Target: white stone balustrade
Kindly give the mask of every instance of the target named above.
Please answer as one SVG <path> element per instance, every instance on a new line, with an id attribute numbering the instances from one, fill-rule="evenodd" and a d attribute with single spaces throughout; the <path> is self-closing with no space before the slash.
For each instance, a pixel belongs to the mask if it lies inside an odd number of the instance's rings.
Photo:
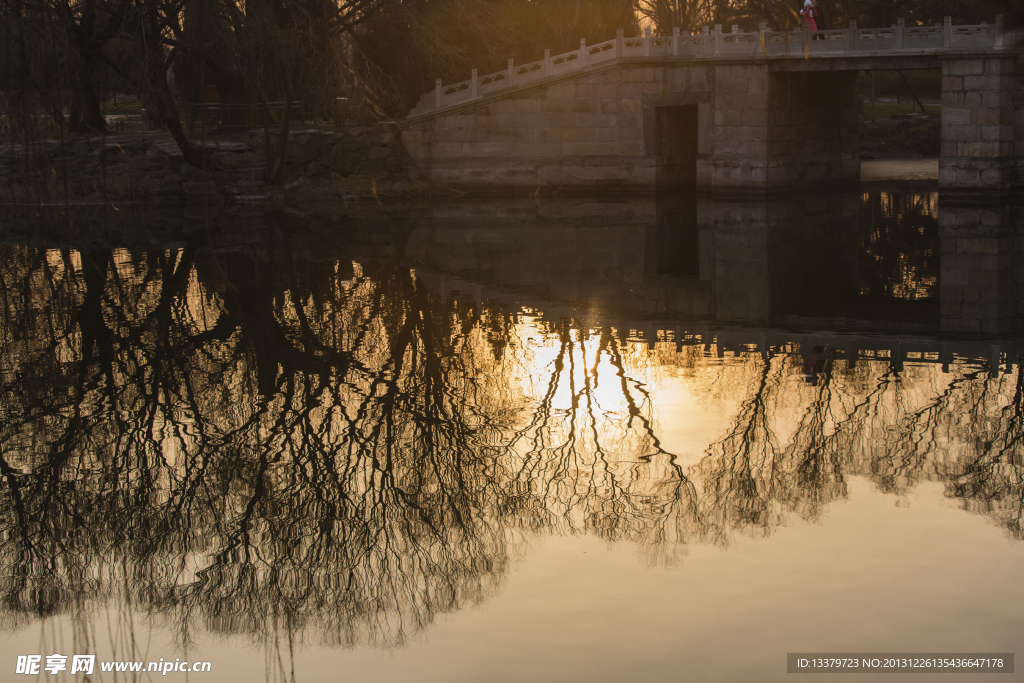
<path id="1" fill-rule="evenodd" d="M 438 79 L 434 91 L 423 96 L 409 115 L 414 116 L 442 110 L 511 89 L 526 86 L 574 72 L 602 68 L 623 59 L 652 59 L 685 61 L 707 59 L 740 59 L 835 56 L 845 54 L 889 53 L 894 51 L 924 53 L 964 49 L 1003 50 L 1013 48 L 1022 39 L 1014 33 L 1005 33 L 1000 17 L 992 24 L 953 26 L 948 16 L 942 25 L 909 27 L 901 20 L 890 28 L 860 29 L 853 21 L 847 29 L 810 32 L 805 28 L 788 31 L 770 31 L 765 24 L 756 32 L 741 32 L 734 24 L 727 33 L 720 25 L 704 26 L 699 34 L 681 34 L 677 27 L 671 36 L 653 36 L 648 28 L 643 36 L 625 37 L 620 29 L 615 39 L 591 45 L 581 40 L 579 49 L 553 56 L 546 49 L 544 59 L 517 65 L 510 59 L 505 70 L 479 76 L 476 69 L 469 80 L 443 86 Z"/>

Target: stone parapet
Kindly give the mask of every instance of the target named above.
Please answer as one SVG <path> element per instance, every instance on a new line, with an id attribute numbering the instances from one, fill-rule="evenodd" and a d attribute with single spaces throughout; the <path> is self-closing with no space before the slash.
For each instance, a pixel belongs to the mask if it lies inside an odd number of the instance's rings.
<path id="1" fill-rule="evenodd" d="M 501 96 L 524 86 L 533 86 L 561 78 L 572 78 L 599 69 L 644 61 L 663 65 L 726 62 L 740 63 L 752 59 L 787 64 L 782 70 L 816 69 L 853 70 L 892 68 L 893 58 L 921 63 L 940 54 L 956 55 L 965 51 L 978 52 L 1010 51 L 1020 40 L 1016 32 L 1004 30 L 1000 16 L 994 24 L 955 26 L 947 16 L 944 24 L 931 27 L 906 26 L 903 19 L 887 28 L 860 28 L 852 21 L 847 29 L 810 32 L 805 27 L 787 31 L 773 31 L 763 23 L 756 32 L 744 33 L 735 25 L 726 33 L 721 26 L 703 26 L 700 34 L 682 35 L 677 27 L 672 36 L 653 36 L 649 28 L 642 37 L 626 37 L 620 28 L 615 39 L 589 46 L 582 40 L 579 48 L 553 57 L 547 49 L 543 60 L 517 65 L 511 59 L 502 71 L 481 75 L 474 69 L 469 80 L 444 86 L 438 78 L 434 90 L 423 95 L 410 116 L 415 117 L 460 107 L 483 98 Z M 881 58 L 882 66 L 864 66 Z M 919 65 L 907 68 L 934 68 Z"/>

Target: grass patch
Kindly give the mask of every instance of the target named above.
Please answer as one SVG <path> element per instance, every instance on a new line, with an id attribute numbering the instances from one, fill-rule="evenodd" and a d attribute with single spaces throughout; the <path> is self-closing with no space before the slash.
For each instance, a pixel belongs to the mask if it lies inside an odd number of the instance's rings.
<path id="1" fill-rule="evenodd" d="M 118 97 L 115 105 L 113 98 L 107 100 L 103 106 L 106 115 L 141 115 L 144 108 L 142 102 L 138 99 L 122 97 Z"/>

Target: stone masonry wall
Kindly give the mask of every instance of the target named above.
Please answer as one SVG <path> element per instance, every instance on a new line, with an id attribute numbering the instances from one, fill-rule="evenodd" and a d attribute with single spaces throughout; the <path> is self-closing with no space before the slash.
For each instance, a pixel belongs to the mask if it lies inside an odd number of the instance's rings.
<path id="1" fill-rule="evenodd" d="M 431 181 L 463 187 L 477 187 L 593 184 L 604 180 L 628 186 L 649 186 L 655 183 L 656 159 L 645 149 L 643 97 L 667 90 L 707 93 L 707 70 L 702 67 L 671 67 L 638 65 L 595 72 L 578 79 L 525 89 L 520 94 L 483 102 L 476 107 L 436 116 L 404 127 L 403 140 L 409 153 Z"/>
<path id="2" fill-rule="evenodd" d="M 435 182 L 466 188 L 491 189 L 510 187 L 616 185 L 652 189 L 657 181 L 658 145 L 655 109 L 661 107 L 697 105 L 697 187 L 729 192 L 762 192 L 792 187 L 800 183 L 854 180 L 860 176 L 856 133 L 858 104 L 855 92 L 855 72 L 792 74 L 769 74 L 767 62 L 654 65 L 641 61 L 527 88 L 522 91 L 403 124 L 402 139 L 414 162 Z"/>
<path id="3" fill-rule="evenodd" d="M 1016 73 L 1016 54 L 1003 57 L 966 57 L 942 59 L 942 137 L 939 175 L 940 187 L 945 190 L 985 190 L 1006 191 L 1013 187 L 1018 165 L 1016 158 L 1024 157 L 1024 139 L 1016 134 L 1015 125 L 1024 133 L 1024 120 L 1016 121 L 1021 97 L 1021 86 Z"/>
<path id="4" fill-rule="evenodd" d="M 710 177 L 702 178 L 704 187 L 741 190 L 757 187 L 766 187 L 768 182 L 768 157 L 769 123 L 768 108 L 770 85 L 769 74 L 765 65 L 736 65 L 732 66 L 717 66 L 712 69 L 713 87 L 713 139 L 709 157 Z"/>

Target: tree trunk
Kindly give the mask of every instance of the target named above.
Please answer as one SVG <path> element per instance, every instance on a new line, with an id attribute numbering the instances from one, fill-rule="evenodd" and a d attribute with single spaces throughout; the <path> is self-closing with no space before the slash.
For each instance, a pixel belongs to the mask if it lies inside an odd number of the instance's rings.
<path id="1" fill-rule="evenodd" d="M 268 181 L 272 184 L 280 184 L 283 177 L 284 160 L 287 152 L 287 147 L 290 130 L 290 113 L 291 99 L 290 94 L 286 92 L 284 103 L 284 110 L 280 126 L 279 133 L 278 142 L 275 149 L 274 159 L 267 176 Z"/>
<path id="2" fill-rule="evenodd" d="M 180 119 L 175 108 L 174 115 L 163 120 L 182 153 L 185 160 L 189 164 L 198 168 L 204 168 L 205 164 L 205 156 L 193 147 L 182 127 Z"/>
<path id="3" fill-rule="evenodd" d="M 183 155 L 185 161 L 194 167 L 201 168 L 205 167 L 205 158 L 192 145 L 183 129 L 177 108 L 167 82 L 165 69 L 152 69 L 149 85 L 150 89 L 145 100 L 147 107 L 168 129 Z"/>
<path id="4" fill-rule="evenodd" d="M 100 101 L 90 80 L 92 71 L 90 66 L 85 66 L 82 73 L 75 74 L 71 102 L 69 108 L 69 130 L 73 133 L 80 134 L 93 132 L 98 134 L 107 132 L 106 122 L 101 109 Z"/>

